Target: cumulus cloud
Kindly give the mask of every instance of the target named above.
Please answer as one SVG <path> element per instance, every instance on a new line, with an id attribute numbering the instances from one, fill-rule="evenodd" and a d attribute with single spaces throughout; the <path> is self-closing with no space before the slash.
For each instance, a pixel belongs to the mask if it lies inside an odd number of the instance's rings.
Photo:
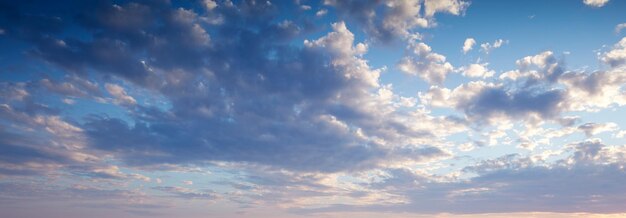
<path id="1" fill-rule="evenodd" d="M 462 67 L 460 70 L 464 76 L 471 77 L 485 78 L 492 77 L 495 73 L 496 72 L 487 68 L 488 63 L 479 64 L 481 63 L 477 63 L 475 64 L 470 64 L 470 65 L 466 67 Z"/>
<path id="2" fill-rule="evenodd" d="M 408 212 L 433 213 L 449 212 L 460 213 L 484 213 L 496 211 L 501 213 L 525 211 L 565 212 L 575 210 L 592 213 L 602 211 L 620 212 L 620 203 L 624 199 L 618 194 L 625 190 L 620 183 L 626 179 L 620 158 L 624 151 L 616 150 L 596 139 L 571 144 L 571 149 L 565 157 L 550 163 L 523 157 L 518 154 L 505 155 L 492 159 L 480 161 L 464 169 L 464 171 L 479 173 L 475 178 L 443 182 L 433 182 L 433 180 L 444 179 L 421 173 L 415 170 L 398 168 L 387 169 L 376 178 L 367 182 L 368 192 L 386 192 L 391 194 L 397 199 L 403 199 L 402 203 L 367 205 L 332 205 L 326 208 L 302 209 L 303 213 L 314 213 L 334 211 L 369 210 L 388 210 Z M 471 202 L 480 202 L 480 204 L 467 205 Z M 598 178 L 612 178 L 607 180 Z M 573 181 L 571 177 L 578 178 Z"/>
<path id="3" fill-rule="evenodd" d="M 435 87 L 431 87 L 429 91 L 424 93 L 420 93 L 420 97 L 425 104 L 440 107 L 448 107 L 457 109 L 462 111 L 471 118 L 477 121 L 492 121 L 504 116 L 518 119 L 521 118 L 530 119 L 536 116 L 547 118 L 552 118 L 559 114 L 562 109 L 558 106 L 564 97 L 564 92 L 557 90 L 550 90 L 539 92 L 531 90 L 507 90 L 507 88 L 501 85 L 477 81 L 464 84 L 451 90 L 446 88 Z"/>
<path id="4" fill-rule="evenodd" d="M 608 4 L 609 0 L 583 0 L 583 3 L 586 5 L 593 7 L 603 7 L 607 2 Z"/>
<path id="5" fill-rule="evenodd" d="M 416 28 L 422 28 L 435 26 L 434 14 L 441 12 L 456 15 L 461 15 L 469 5 L 468 2 L 459 0 L 429 1 L 390 0 L 378 1 L 347 1 L 325 0 L 324 4 L 335 7 L 340 14 L 349 17 L 362 24 L 367 33 L 375 39 L 385 42 L 390 41 L 397 37 L 406 38 L 411 36 Z"/>
<path id="6" fill-rule="evenodd" d="M 431 47 L 422 42 L 412 41 L 407 48 L 410 55 L 405 56 L 397 65 L 400 70 L 405 73 L 418 76 L 425 80 L 426 82 L 434 84 L 442 84 L 448 73 L 452 72 L 454 68 L 450 63 L 446 61 L 446 57 L 440 54 L 433 52 Z"/>
<path id="7" fill-rule="evenodd" d="M 473 49 L 473 47 L 476 43 L 476 41 L 472 38 L 467 38 L 464 42 L 462 49 L 463 53 L 465 54 L 469 51 Z"/>
<path id="8" fill-rule="evenodd" d="M 242 162 L 303 171 L 337 171 L 369 168 L 385 163 L 386 158 L 392 157 L 404 161 L 419 161 L 446 156 L 446 152 L 423 143 L 433 134 L 419 125 L 409 125 L 407 115 L 395 112 L 396 108 L 401 107 L 412 100 L 395 96 L 389 87 L 381 87 L 379 80 L 381 69 L 372 69 L 362 57 L 367 51 L 367 44 L 355 42 L 355 36 L 342 21 L 332 25 L 333 31 L 317 39 L 304 41 L 304 47 L 299 50 L 264 41 L 246 42 L 231 42 L 230 37 L 220 38 L 216 37 L 211 40 L 224 40 L 214 52 L 218 54 L 208 62 L 222 67 L 215 68 L 205 77 L 191 77 L 191 72 L 175 71 L 158 84 L 164 84 L 160 91 L 172 101 L 172 110 L 167 112 L 152 109 L 146 112 L 149 116 L 138 116 L 134 126 L 120 119 L 95 117 L 85 125 L 86 132 L 94 146 L 100 150 L 117 153 L 129 165 L 142 166 L 160 164 L 206 163 L 210 161 Z M 241 58 L 235 48 L 247 49 L 259 45 L 275 46 L 277 52 L 269 58 L 262 49 L 255 53 L 246 53 L 246 58 Z M 118 94 L 118 99 L 128 99 L 122 90 L 109 85 L 108 90 Z M 261 40 L 283 40 L 279 38 L 252 37 Z M 178 122 L 181 118 L 190 122 Z M 275 28 L 273 23 L 266 28 Z M 291 156 L 299 158 L 282 158 L 286 156 Z M 225 33 L 233 33 L 228 28 Z M 182 145 L 185 149 L 176 149 Z M 155 74 L 160 71 L 155 67 Z"/>
<path id="9" fill-rule="evenodd" d="M 204 0 L 202 1 L 204 8 L 205 6 L 206 10 L 210 11 L 217 7 L 219 5 L 213 0 Z"/>
<path id="10" fill-rule="evenodd" d="M 479 213 L 537 211 L 623 212 L 625 146 L 608 145 L 594 138 L 611 134 L 617 138 L 625 136 L 615 123 L 600 123 L 587 114 L 626 105 L 624 90 L 626 76 L 621 58 L 622 42 L 598 56 L 608 67 L 599 71 L 569 70 L 551 50 L 509 61 L 517 67 L 498 75 L 487 62 L 477 61 L 458 68 L 422 40 L 430 35 L 415 32 L 419 29 L 436 27 L 435 13 L 462 15 L 470 3 L 463 1 L 326 1 L 316 14 L 299 1 L 282 3 L 259 1 L 198 1 L 190 7 L 163 1 L 148 1 L 71 5 L 71 15 L 61 16 L 43 9 L 35 13 L 18 6 L 16 16 L 0 16 L 7 37 L 29 45 L 24 57 L 41 64 L 43 73 L 18 82 L 0 82 L 0 178 L 0 201 L 67 200 L 73 208 L 103 206 L 143 213 L 164 208 L 176 210 L 180 201 L 190 205 L 217 202 L 234 205 L 244 213 L 261 207 L 300 213 L 339 211 L 393 211 L 417 213 Z M 422 78 L 430 87 L 417 86 L 418 96 L 404 95 L 406 84 L 386 83 L 385 68 L 370 63 L 368 51 L 378 49 L 376 41 L 398 39 L 407 44 L 405 54 L 396 64 L 399 71 Z M 481 50 L 487 52 L 506 44 L 505 39 L 483 44 Z M 326 25 L 317 17 L 337 13 L 339 22 Z M 477 41 L 468 37 L 462 48 L 464 54 L 473 49 Z M 307 12 L 283 17 L 285 8 L 307 10 Z M 448 83 L 444 83 L 450 72 L 457 72 Z M 575 142 L 583 133 L 589 139 Z M 42 181 L 51 181 L 49 185 L 35 185 Z M 213 170 L 217 176 L 204 176 Z M 74 108 L 85 105 L 88 110 Z"/>
<path id="11" fill-rule="evenodd" d="M 433 15 L 438 12 L 442 12 L 449 13 L 455 15 L 459 15 L 464 12 L 469 5 L 469 2 L 458 0 L 425 0 L 424 4 L 425 6 L 425 16 L 429 17 Z"/>
<path id="12" fill-rule="evenodd" d="M 602 55 L 601 60 L 612 67 L 615 67 L 620 66 L 626 63 L 626 37 L 624 37 L 617 43 L 613 46 L 613 49 L 607 52 Z"/>

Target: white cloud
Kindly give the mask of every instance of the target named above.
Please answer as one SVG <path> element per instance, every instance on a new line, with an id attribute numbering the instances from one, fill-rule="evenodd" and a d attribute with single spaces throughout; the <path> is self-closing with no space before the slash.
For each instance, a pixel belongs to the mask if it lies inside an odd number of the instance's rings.
<path id="1" fill-rule="evenodd" d="M 348 30 L 344 22 L 340 22 L 334 23 L 332 25 L 334 31 L 325 36 L 313 41 L 305 40 L 304 45 L 310 48 L 326 48 L 334 57 L 331 64 L 336 67 L 343 68 L 346 77 L 360 80 L 374 87 L 379 87 L 378 78 L 380 74 L 380 70 L 364 70 L 370 68 L 363 59 L 358 58 L 367 52 L 368 47 L 367 44 L 359 43 L 353 46 L 354 40 L 354 34 Z"/>
<path id="2" fill-rule="evenodd" d="M 213 0 L 203 0 L 203 6 L 209 11 L 210 11 L 217 7 L 218 6 L 216 2 Z"/>
<path id="3" fill-rule="evenodd" d="M 320 10 L 316 12 L 316 15 L 317 17 L 321 17 L 327 14 L 328 12 L 328 10 L 326 9 L 320 9 Z"/>
<path id="4" fill-rule="evenodd" d="M 583 0 L 583 3 L 589 6 L 596 7 L 601 7 L 605 5 L 605 4 L 609 2 L 609 0 Z"/>
<path id="5" fill-rule="evenodd" d="M 503 45 L 508 43 L 508 40 L 498 39 L 491 43 L 482 43 L 481 46 L 481 50 L 486 53 L 488 54 L 489 53 L 494 49 L 499 48 Z"/>
<path id="6" fill-rule="evenodd" d="M 612 67 L 616 67 L 622 65 L 626 63 L 626 37 L 624 37 L 617 43 L 613 46 L 613 49 L 608 52 L 604 53 L 601 57 L 601 60 Z"/>
<path id="7" fill-rule="evenodd" d="M 472 38 L 467 38 L 464 42 L 462 49 L 463 53 L 465 54 L 469 51 L 473 49 L 473 47 L 476 43 L 476 41 Z"/>
<path id="8" fill-rule="evenodd" d="M 487 69 L 487 63 L 478 63 L 476 64 L 470 64 L 469 66 L 461 68 L 462 74 L 467 77 L 476 77 L 485 78 L 492 77 L 495 73 L 495 71 Z"/>
<path id="9" fill-rule="evenodd" d="M 465 1 L 457 0 L 425 0 L 424 3 L 425 8 L 424 12 L 426 17 L 432 17 L 435 13 L 440 12 L 444 12 L 456 15 L 463 13 L 470 3 Z"/>
<path id="10" fill-rule="evenodd" d="M 434 84 L 441 84 L 445 79 L 447 74 L 453 71 L 453 67 L 450 63 L 446 61 L 446 57 L 440 54 L 433 52 L 432 51 L 431 47 L 421 42 L 410 41 L 408 48 L 413 54 L 409 56 L 405 56 L 397 65 L 402 72 L 412 75 L 417 75 L 429 83 Z"/>
<path id="11" fill-rule="evenodd" d="M 396 35 L 406 37 L 410 35 L 410 30 L 417 27 L 428 27 L 428 21 L 424 18 L 420 17 L 421 6 L 418 1 L 402 0 L 396 0 L 394 1 L 388 1 L 386 5 L 389 9 L 389 12 L 385 14 L 382 24 L 383 29 L 387 30 Z"/>
<path id="12" fill-rule="evenodd" d="M 595 111 L 615 105 L 626 105 L 626 96 L 624 93 L 623 88 L 626 82 L 626 71 L 618 69 L 612 69 L 608 71 L 597 71 L 592 73 L 576 72 L 570 72 L 563 74 L 559 80 L 567 89 L 567 100 L 563 106 L 573 111 Z"/>
<path id="13" fill-rule="evenodd" d="M 105 83 L 105 88 L 114 98 L 114 102 L 117 104 L 135 105 L 136 101 L 133 97 L 128 95 L 124 89 L 124 88 L 116 84 L 111 84 L 107 83 L 106 85 Z"/>

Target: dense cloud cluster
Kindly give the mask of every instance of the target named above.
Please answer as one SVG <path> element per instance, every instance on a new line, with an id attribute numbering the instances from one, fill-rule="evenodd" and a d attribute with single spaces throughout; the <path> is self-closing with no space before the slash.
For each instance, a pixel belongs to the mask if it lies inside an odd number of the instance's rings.
<path id="1" fill-rule="evenodd" d="M 0 2 L 0 39 L 22 43 L 20 57 L 42 66 L 42 71 L 27 80 L 0 81 L 0 201 L 13 201 L 32 192 L 41 199 L 92 199 L 95 203 L 112 198 L 129 213 L 145 214 L 145 208 L 175 207 L 160 200 L 173 198 L 191 202 L 230 202 L 242 207 L 282 207 L 295 214 L 343 211 L 388 211 L 426 213 L 476 213 L 536 211 L 623 212 L 626 151 L 625 146 L 595 138 L 603 134 L 620 138 L 624 135 L 617 123 L 583 120 L 577 113 L 616 109 L 626 104 L 626 37 L 597 55 L 604 67 L 596 71 L 568 69 L 563 59 L 550 50 L 511 61 L 517 68 L 499 73 L 481 58 L 465 66 L 453 66 L 450 59 L 435 50 L 418 31 L 437 27 L 436 13 L 463 15 L 471 3 L 458 0 L 384 0 L 354 1 L 328 0 L 318 3 L 303 0 L 282 4 L 256 0 L 175 2 L 165 1 L 100 1 L 39 9 L 28 3 Z M 398 71 L 409 78 L 423 80 L 427 86 L 414 95 L 399 94 L 382 76 L 390 71 Z M 400 42 L 404 48 L 391 66 L 377 67 L 368 61 L 372 46 L 385 46 Z M 479 154 L 478 159 L 465 154 L 475 149 L 508 145 L 521 149 L 502 155 Z M 480 44 L 481 55 L 488 55 L 509 42 L 503 39 Z M 181 174 L 210 178 L 203 183 L 186 180 L 181 184 L 164 183 L 161 178 L 178 179 Z M 477 45 L 477 39 L 467 37 L 461 49 L 464 56 Z M 583 1 L 588 5 L 601 8 L 607 1 Z M 334 13 L 337 19 L 320 25 L 327 13 Z M 48 178 L 55 184 L 44 187 L 35 185 Z M 470 80 L 448 82 L 457 76 Z M 561 140 L 572 135 L 583 140 Z M 290 10 L 300 14 L 284 16 Z"/>

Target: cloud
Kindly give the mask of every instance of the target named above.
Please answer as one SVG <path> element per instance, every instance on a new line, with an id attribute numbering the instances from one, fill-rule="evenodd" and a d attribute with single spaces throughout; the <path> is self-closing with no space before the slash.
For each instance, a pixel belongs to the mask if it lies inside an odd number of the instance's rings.
<path id="1" fill-rule="evenodd" d="M 556 117 L 563 109 L 559 107 L 565 96 L 563 92 L 559 90 L 548 90 L 544 91 L 528 90 L 507 90 L 505 86 L 480 81 L 464 84 L 452 90 L 445 88 L 435 87 L 431 87 L 429 91 L 424 93 L 420 93 L 420 97 L 425 104 L 440 107 L 449 107 L 462 111 L 473 120 L 481 122 L 488 121 L 493 121 L 503 116 L 515 119 L 535 119 L 532 117 L 537 116 L 548 119 Z"/>
<path id="2" fill-rule="evenodd" d="M 105 89 L 114 97 L 114 101 L 118 104 L 130 105 L 134 105 L 137 103 L 135 99 L 131 96 L 128 95 L 124 89 L 124 88 L 116 84 L 111 84 L 107 83 L 106 85 L 105 83 Z"/>
<path id="3" fill-rule="evenodd" d="M 22 83 L 17 83 L 1 82 L 0 85 L 0 98 L 3 100 L 11 100 L 22 101 L 29 97 L 30 93 L 26 90 L 26 85 L 28 84 Z"/>
<path id="4" fill-rule="evenodd" d="M 328 10 L 326 9 L 321 9 L 317 11 L 315 15 L 318 17 L 321 17 L 327 14 L 328 12 Z"/>
<path id="5" fill-rule="evenodd" d="M 480 45 L 481 49 L 481 51 L 486 52 L 484 53 L 489 54 L 493 49 L 500 48 L 502 45 L 507 44 L 508 44 L 508 40 L 498 39 L 491 43 L 483 43 Z"/>
<path id="6" fill-rule="evenodd" d="M 470 4 L 465 1 L 456 0 L 434 1 L 384 0 L 382 1 L 346 1 L 326 0 L 323 4 L 335 7 L 340 15 L 346 16 L 361 24 L 370 37 L 383 42 L 388 42 L 398 37 L 406 39 L 411 37 L 414 33 L 415 29 L 435 26 L 436 23 L 434 17 L 435 13 L 442 12 L 460 16 Z"/>
<path id="7" fill-rule="evenodd" d="M 179 198 L 188 199 L 214 200 L 218 198 L 218 196 L 215 192 L 208 190 L 199 191 L 190 189 L 188 188 L 173 186 L 158 186 L 153 188 L 155 190 L 161 191 L 172 195 Z"/>
<path id="8" fill-rule="evenodd" d="M 562 65 L 554 55 L 552 51 L 545 51 L 533 56 L 527 56 L 515 62 L 519 68 L 519 71 L 527 74 L 535 80 L 546 80 L 550 82 L 555 82 L 564 72 Z M 530 81 L 531 83 L 536 81 Z"/>
<path id="9" fill-rule="evenodd" d="M 434 84 L 442 84 L 448 73 L 452 72 L 454 68 L 450 63 L 446 61 L 446 57 L 440 54 L 432 52 L 431 47 L 421 42 L 414 41 L 409 43 L 408 49 L 411 54 L 403 57 L 397 65 L 400 70 L 405 73 L 418 76 L 425 80 L 426 82 Z"/>
<path id="10" fill-rule="evenodd" d="M 101 94 L 98 85 L 94 82 L 83 79 L 77 76 L 71 76 L 65 78 L 66 82 L 59 82 L 46 78 L 39 81 L 40 85 L 47 89 L 48 91 L 59 94 L 64 96 L 73 97 L 80 97 L 84 98 L 93 97 L 97 97 L 101 96 Z"/>
<path id="11" fill-rule="evenodd" d="M 210 11 L 219 6 L 218 5 L 214 0 L 203 0 L 203 5 L 206 9 L 206 10 Z"/>
<path id="12" fill-rule="evenodd" d="M 466 67 L 462 67 L 460 70 L 464 76 L 471 77 L 479 77 L 486 78 L 491 77 L 496 73 L 492 70 L 489 70 L 485 67 L 489 64 L 485 63 L 482 64 L 478 63 L 476 63 L 478 64 L 470 64 L 470 65 Z"/>
<path id="13" fill-rule="evenodd" d="M 609 131 L 614 131 L 618 129 L 618 128 L 617 124 L 613 123 L 605 123 L 601 124 L 595 123 L 586 123 L 579 126 L 578 129 L 584 132 L 587 137 L 590 137 L 599 133 Z"/>
<path id="14" fill-rule="evenodd" d="M 463 13 L 470 4 L 471 3 L 459 0 L 425 0 L 424 4 L 425 6 L 425 16 L 429 17 L 433 16 L 436 12 L 442 12 L 449 13 L 455 15 L 459 15 Z"/>
<path id="15" fill-rule="evenodd" d="M 213 58 L 207 63 L 218 66 L 200 77 L 184 70 L 175 70 L 157 84 L 163 84 L 159 90 L 171 101 L 172 109 L 163 113 L 158 109 L 139 107 L 142 111 L 135 115 L 135 125 L 116 118 L 92 117 L 84 126 L 92 146 L 102 151 L 113 152 L 130 166 L 146 166 L 162 164 L 207 164 L 212 161 L 241 162 L 253 165 L 262 165 L 300 171 L 317 171 L 328 172 L 369 168 L 386 163 L 390 156 L 405 161 L 423 161 L 448 155 L 444 151 L 425 144 L 432 135 L 429 130 L 407 123 L 408 115 L 394 111 L 399 107 L 406 107 L 398 102 L 411 100 L 394 95 L 390 88 L 379 86 L 380 69 L 371 69 L 361 56 L 367 52 L 367 44 L 354 42 L 354 36 L 342 21 L 332 25 L 333 31 L 317 39 L 304 41 L 304 48 L 296 49 L 280 44 L 280 38 L 255 36 L 264 32 L 246 32 L 258 41 L 233 42 L 228 35 L 211 39 L 224 42 L 215 47 Z M 276 53 L 271 56 L 266 55 L 265 50 L 253 50 L 259 46 L 274 46 Z M 121 89 L 110 86 L 107 90 L 117 93 L 118 100 L 128 99 Z M 242 58 L 237 49 L 246 49 L 246 58 Z M 415 151 L 412 156 L 399 155 L 408 151 Z M 232 26 L 224 29 L 224 34 L 231 33 Z M 154 72 L 158 74 L 164 69 L 153 67 Z M 275 28 L 274 23 L 260 28 Z M 363 106 L 364 101 L 371 106 Z M 372 94 L 371 89 L 379 90 Z"/>
<path id="16" fill-rule="evenodd" d="M 620 163 L 624 150 L 617 151 L 595 139 L 571 144 L 571 152 L 555 162 L 547 163 L 543 160 L 535 160 L 516 154 L 506 155 L 478 162 L 465 168 L 465 171 L 478 173 L 477 177 L 450 181 L 443 178 L 421 173 L 415 170 L 398 168 L 385 169 L 378 178 L 370 180 L 366 183 L 367 191 L 374 193 L 386 192 L 398 199 L 406 199 L 398 203 L 363 205 L 336 204 L 325 207 L 312 209 L 302 208 L 300 212 L 313 214 L 336 211 L 389 211 L 427 214 L 450 213 L 471 214 L 492 212 L 507 213 L 523 211 L 568 212 L 574 211 L 592 213 L 602 212 L 609 213 L 620 212 L 623 198 L 620 194 L 625 189 L 619 184 L 626 180 L 626 175 Z M 447 180 L 444 182 L 432 182 L 438 180 Z"/>
<path id="17" fill-rule="evenodd" d="M 623 95 L 622 87 L 626 81 L 626 72 L 620 69 L 612 69 L 608 71 L 598 71 L 590 73 L 580 72 L 570 72 L 563 74 L 559 80 L 567 87 L 567 102 L 566 106 L 571 110 L 578 111 L 592 111 L 613 106 L 614 105 L 626 105 L 626 99 Z"/>
<path id="18" fill-rule="evenodd" d="M 603 7 L 607 2 L 608 4 L 609 0 L 583 0 L 583 3 L 586 5 L 593 7 Z"/>
<path id="19" fill-rule="evenodd" d="M 464 42 L 462 49 L 462 50 L 465 55 L 468 51 L 472 50 L 473 46 L 477 43 L 476 42 L 473 38 L 467 38 Z"/>
<path id="20" fill-rule="evenodd" d="M 617 67 L 622 65 L 626 63 L 626 37 L 624 37 L 617 43 L 613 46 L 613 49 L 601 55 L 601 60 L 612 67 Z"/>
<path id="21" fill-rule="evenodd" d="M 435 13 L 462 15 L 470 3 L 463 1 L 325 1 L 323 14 L 340 20 L 327 26 L 311 11 L 283 16 L 286 9 L 302 9 L 300 2 L 232 1 L 205 1 L 180 5 L 168 1 L 102 2 L 72 5 L 59 15 L 54 8 L 2 7 L 1 23 L 6 37 L 26 45 L 24 58 L 39 64 L 43 73 L 0 83 L 0 189 L 2 205 L 31 205 L 31 199 L 54 202 L 77 210 L 82 207 L 97 208 L 120 215 L 186 211 L 213 201 L 242 213 L 222 216 L 257 216 L 258 208 L 299 213 L 323 213 L 331 211 L 391 211 L 425 214 L 545 211 L 556 212 L 623 212 L 625 145 L 608 145 L 593 137 L 612 135 L 617 138 L 624 136 L 615 123 L 603 123 L 593 119 L 593 113 L 626 105 L 624 90 L 626 78 L 620 58 L 621 42 L 598 57 L 607 67 L 597 71 L 567 70 L 564 63 L 552 50 L 530 55 L 508 63 L 517 66 L 495 78 L 496 70 L 480 60 L 455 69 L 449 60 L 422 41 L 432 35 L 415 31 L 436 27 Z M 394 43 L 407 43 L 406 52 L 396 65 L 401 72 L 424 79 L 429 87 L 417 86 L 407 90 L 407 86 L 385 76 L 397 76 L 372 60 L 381 46 L 398 46 Z M 507 43 L 503 39 L 481 45 L 486 53 Z M 467 38 L 461 50 L 465 53 L 473 49 L 477 41 Z M 574 141 L 584 134 L 588 140 Z"/>

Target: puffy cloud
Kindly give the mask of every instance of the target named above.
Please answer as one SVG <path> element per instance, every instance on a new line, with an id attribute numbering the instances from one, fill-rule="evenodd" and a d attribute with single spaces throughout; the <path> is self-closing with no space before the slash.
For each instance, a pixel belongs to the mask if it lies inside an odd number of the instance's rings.
<path id="1" fill-rule="evenodd" d="M 389 87 L 381 87 L 379 81 L 380 69 L 371 69 L 362 57 L 367 50 L 367 44 L 355 43 L 355 38 L 343 22 L 332 24 L 333 31 L 315 40 L 305 40 L 303 49 L 295 49 L 272 41 L 230 42 L 231 36 L 217 37 L 211 40 L 224 40 L 215 49 L 216 55 L 209 62 L 218 66 L 205 74 L 195 75 L 185 70 L 170 72 L 159 84 L 163 84 L 160 90 L 171 102 L 172 108 L 165 112 L 140 106 L 134 125 L 116 118 L 95 117 L 89 120 L 84 127 L 92 145 L 102 151 L 112 152 L 127 164 L 133 166 L 144 166 L 164 164 L 206 164 L 213 161 L 237 162 L 303 171 L 338 171 L 364 169 L 387 163 L 391 159 L 405 162 L 422 161 L 448 156 L 446 152 L 427 144 L 435 134 L 446 135 L 458 128 L 450 128 L 434 133 L 420 125 L 415 125 L 411 122 L 418 119 L 443 125 L 457 125 L 451 121 L 443 122 L 420 113 L 407 114 L 396 109 L 413 105 L 410 99 L 395 95 Z M 249 50 L 258 46 L 272 46 L 277 52 L 270 56 L 266 55 L 265 50 Z M 259 40 L 282 40 L 277 38 L 253 36 L 264 32 L 246 32 Z M 118 99 L 125 99 L 122 90 L 109 86 L 108 90 L 119 94 Z M 232 51 L 246 48 L 246 58 L 241 58 L 242 53 Z M 160 74 L 161 69 L 154 67 L 155 74 Z M 225 29 L 223 34 L 232 33 L 229 29 Z"/>
<path id="2" fill-rule="evenodd" d="M 396 37 L 409 38 L 413 33 L 414 29 L 435 26 L 435 21 L 433 17 L 435 13 L 442 12 L 458 15 L 462 14 L 470 4 L 468 2 L 457 0 L 433 1 L 388 0 L 357 1 L 346 1 L 326 0 L 323 4 L 334 6 L 341 15 L 347 15 L 363 25 L 367 33 L 372 37 L 378 40 L 385 42 L 392 40 Z"/>
<path id="3" fill-rule="evenodd" d="M 395 35 L 406 36 L 410 35 L 410 30 L 416 27 L 428 27 L 428 21 L 424 18 L 420 17 L 421 6 L 418 1 L 396 0 L 394 1 L 387 1 L 386 6 L 390 8 L 390 10 L 383 19 L 382 24 L 383 29 L 390 31 Z"/>
<path id="4" fill-rule="evenodd" d="M 583 0 L 583 3 L 586 5 L 594 7 L 601 7 L 605 5 L 605 4 L 609 2 L 609 0 Z"/>
<path id="5" fill-rule="evenodd" d="M 556 82 L 559 78 L 565 71 L 562 65 L 554 55 L 552 51 L 545 51 L 533 56 L 527 56 L 520 59 L 515 62 L 519 68 L 519 73 L 525 74 L 529 78 L 531 79 L 530 83 L 536 82 L 534 80 L 546 80 L 550 82 Z"/>
<path id="6" fill-rule="evenodd" d="M 219 6 L 218 5 L 214 0 L 203 0 L 203 5 L 206 9 L 206 10 L 210 11 Z"/>
<path id="7" fill-rule="evenodd" d="M 78 199 L 85 205 L 143 212 L 178 206 L 180 200 L 193 205 L 216 201 L 223 205 L 235 205 L 244 213 L 260 207 L 300 212 L 321 212 L 337 210 L 392 211 L 423 213 L 468 213 L 546 211 L 622 212 L 625 153 L 624 145 L 606 145 L 596 139 L 562 145 L 583 132 L 589 137 L 609 131 L 619 138 L 624 135 L 614 123 L 597 123 L 577 111 L 593 111 L 626 104 L 624 71 L 619 63 L 604 71 L 567 71 L 551 51 L 525 57 L 516 62 L 518 68 L 500 75 L 501 79 L 477 80 L 491 77 L 496 73 L 481 61 L 456 69 L 443 56 L 418 39 L 417 28 L 433 26 L 436 11 L 460 15 L 469 3 L 454 1 L 325 1 L 347 19 L 362 18 L 356 26 L 341 21 L 331 25 L 331 31 L 311 38 L 304 34 L 322 30 L 307 20 L 313 12 L 286 18 L 279 15 L 285 8 L 261 1 L 198 1 L 197 8 L 180 8 L 166 1 L 136 2 L 87 4 L 76 16 L 56 19 L 42 11 L 41 16 L 19 15 L 15 26 L 7 26 L 7 34 L 32 44 L 28 54 L 52 64 L 50 77 L 37 77 L 27 82 L 0 82 L 0 178 L 11 178 L 0 183 L 1 202 L 22 199 Z M 381 78 L 384 68 L 377 69 L 368 63 L 369 37 L 383 39 L 387 36 L 408 39 L 407 55 L 397 64 L 401 71 L 424 78 L 432 87 L 416 96 L 403 96 Z M 451 71 L 476 79 L 449 89 L 441 85 Z M 91 107 L 94 100 L 104 111 L 73 114 L 77 105 Z M 359 24 L 366 28 L 364 43 L 353 31 Z M 100 104 L 102 95 L 112 96 L 115 104 Z M 219 176 L 189 176 L 215 170 Z M 617 46 L 600 57 L 618 57 L 610 54 L 622 48 Z M 502 40 L 487 44 L 489 49 L 504 45 Z M 46 27 L 30 32 L 37 20 Z M 52 185 L 27 186 L 48 179 Z M 476 42 L 472 39 L 462 52 L 468 52 Z M 508 156 L 509 149 L 528 149 Z M 58 29 L 47 25 L 59 22 Z M 171 182 L 186 184 L 172 187 Z M 60 70 L 66 77 L 55 75 Z"/>
<path id="8" fill-rule="evenodd" d="M 455 15 L 459 15 L 463 13 L 469 5 L 469 2 L 458 0 L 424 0 L 425 10 L 425 16 L 429 17 L 433 16 L 436 12 L 442 12 L 449 13 Z"/>
<path id="9" fill-rule="evenodd" d="M 420 93 L 420 97 L 425 104 L 434 106 L 455 108 L 462 111 L 469 117 L 478 121 L 494 121 L 503 116 L 517 119 L 522 118 L 532 119 L 535 115 L 544 118 L 553 118 L 559 114 L 562 110 L 559 106 L 565 95 L 562 91 L 556 90 L 537 91 L 535 90 L 507 90 L 505 86 L 477 81 L 464 84 L 451 90 L 445 88 L 433 87 L 428 91 L 424 93 Z"/>
<path id="10" fill-rule="evenodd" d="M 472 38 L 468 38 L 464 41 L 463 45 L 462 50 L 464 54 L 465 54 L 469 51 L 473 49 L 473 47 L 476 43 L 476 41 Z"/>
<path id="11" fill-rule="evenodd" d="M 433 52 L 432 51 L 431 47 L 421 42 L 412 41 L 407 48 L 411 54 L 404 57 L 396 66 L 403 72 L 411 75 L 415 75 L 420 77 L 429 83 L 440 84 L 444 81 L 448 73 L 452 72 L 454 68 L 450 63 L 446 61 L 446 57 L 440 54 Z"/>
<path id="12" fill-rule="evenodd" d="M 461 170 L 479 175 L 468 179 L 448 179 L 422 173 L 413 169 L 394 168 L 386 169 L 375 179 L 366 180 L 366 192 L 386 192 L 398 199 L 405 199 L 401 202 L 370 205 L 332 205 L 326 208 L 302 209 L 304 213 L 328 212 L 333 211 L 370 210 L 374 211 L 387 210 L 420 213 L 440 213 L 444 212 L 463 213 L 483 213 L 492 212 L 507 213 L 518 211 L 568 212 L 573 210 L 591 213 L 603 212 L 621 212 L 620 203 L 625 199 L 619 194 L 625 190 L 620 184 L 626 180 L 626 173 L 622 165 L 624 151 L 603 144 L 598 140 L 590 140 L 571 144 L 567 155 L 555 161 L 548 163 L 541 159 L 537 160 L 516 154 L 511 154 L 480 161 Z M 586 208 L 581 210 L 576 208 Z"/>
<path id="13" fill-rule="evenodd" d="M 496 73 L 492 70 L 490 70 L 485 67 L 489 64 L 486 63 L 482 63 L 484 64 L 476 63 L 478 64 L 470 64 L 470 65 L 466 67 L 462 67 L 460 70 L 464 76 L 471 77 L 477 77 L 486 78 L 491 77 Z"/>
<path id="14" fill-rule="evenodd" d="M 622 65 L 626 63 L 626 36 L 619 41 L 619 42 L 614 45 L 613 49 L 608 52 L 604 53 L 601 58 L 602 61 L 608 64 L 612 67 L 617 67 Z"/>
<path id="15" fill-rule="evenodd" d="M 570 110 L 579 111 L 592 111 L 616 105 L 626 105 L 626 99 L 623 94 L 624 92 L 622 87 L 626 81 L 626 71 L 619 69 L 612 69 L 608 71 L 597 71 L 592 73 L 578 72 L 570 72 L 562 75 L 560 79 L 561 83 L 567 87 L 567 100 L 566 105 Z"/>

